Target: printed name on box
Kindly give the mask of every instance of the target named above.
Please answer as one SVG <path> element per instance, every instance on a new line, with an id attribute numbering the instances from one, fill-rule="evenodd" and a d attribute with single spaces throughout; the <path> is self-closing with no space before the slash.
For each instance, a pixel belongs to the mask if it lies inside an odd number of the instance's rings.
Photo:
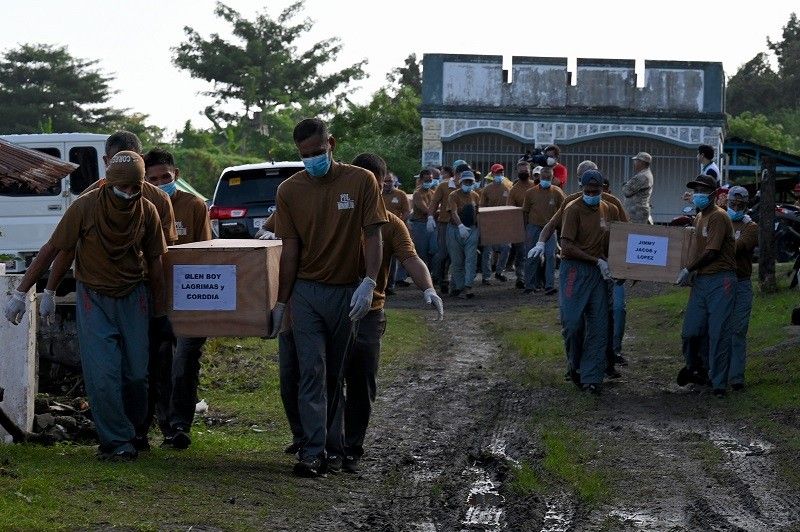
<path id="1" fill-rule="evenodd" d="M 629 234 L 627 247 L 626 262 L 630 264 L 639 264 L 665 267 L 667 264 L 669 238 L 649 235 Z"/>
<path id="2" fill-rule="evenodd" d="M 173 265 L 173 310 L 194 310 L 198 311 L 217 310 L 236 310 L 236 290 L 237 282 L 235 265 Z"/>

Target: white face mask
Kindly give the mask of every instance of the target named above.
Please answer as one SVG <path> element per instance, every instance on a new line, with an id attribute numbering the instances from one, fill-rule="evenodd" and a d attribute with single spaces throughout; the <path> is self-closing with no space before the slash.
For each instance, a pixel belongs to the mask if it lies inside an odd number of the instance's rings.
<path id="1" fill-rule="evenodd" d="M 557 160 L 556 159 L 552 157 L 548 157 L 547 160 L 547 166 L 554 166 L 557 164 Z"/>
<path id="2" fill-rule="evenodd" d="M 141 194 L 139 193 L 129 194 L 121 190 L 116 187 L 113 187 L 113 191 L 116 196 L 127 201 L 130 201 L 136 198 Z"/>

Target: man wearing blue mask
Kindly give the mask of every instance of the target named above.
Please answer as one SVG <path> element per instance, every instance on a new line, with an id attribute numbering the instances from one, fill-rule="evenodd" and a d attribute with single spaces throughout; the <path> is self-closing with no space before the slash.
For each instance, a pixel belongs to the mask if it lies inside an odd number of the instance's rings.
<path id="1" fill-rule="evenodd" d="M 415 191 L 412 197 L 410 224 L 412 238 L 418 255 L 432 271 L 432 261 L 436 253 L 437 243 L 435 212 L 432 207 L 433 198 L 435 193 L 435 186 L 434 175 L 439 175 L 434 168 L 424 168 L 419 175 L 420 186 Z"/>
<path id="2" fill-rule="evenodd" d="M 380 228 L 388 219 L 375 176 L 367 170 L 333 160 L 336 143 L 322 120 L 315 118 L 302 120 L 294 129 L 293 137 L 305 168 L 279 185 L 276 198 L 276 235 L 283 240 L 277 302 L 271 313 L 270 337 L 275 338 L 283 329 L 287 304 L 291 303 L 290 318 L 299 375 L 299 395 L 297 404 L 303 435 L 298 461 L 294 469 L 296 475 L 314 477 L 323 473 L 329 463 L 341 467 L 345 444 L 342 423 L 333 423 L 343 404 L 343 371 L 346 355 L 360 320 L 370 312 L 382 258 L 382 241 Z M 365 264 L 365 276 L 361 278 L 359 264 Z"/>
<path id="3" fill-rule="evenodd" d="M 490 175 L 493 180 L 481 190 L 481 195 L 480 207 L 489 207 L 506 206 L 512 184 L 504 175 L 504 168 L 500 163 L 492 165 Z M 501 282 L 506 282 L 507 278 L 503 273 L 507 264 L 512 243 L 504 243 L 495 245 L 483 246 L 481 255 L 482 261 L 482 285 L 491 285 L 490 279 L 492 275 L 492 263 L 494 254 L 498 253 L 494 277 Z"/>
<path id="4" fill-rule="evenodd" d="M 552 185 L 554 173 L 552 167 L 543 167 L 540 171 L 540 184 L 527 191 L 523 206 L 523 213 L 526 224 L 526 255 L 537 242 L 543 228 L 561 207 L 564 201 L 565 195 L 561 188 Z M 544 288 L 546 295 L 552 295 L 557 293 L 554 284 L 556 238 L 554 234 L 545 241 L 545 247 L 543 255 L 544 269 L 545 274 L 543 278 L 540 273 L 540 261 L 538 257 L 527 259 L 525 265 L 525 295 Z"/>
<path id="5" fill-rule="evenodd" d="M 716 179 L 708 175 L 700 175 L 686 186 L 693 191 L 692 200 L 699 213 L 695 219 L 691 248 L 695 252 L 687 267 L 682 269 L 675 284 L 682 286 L 692 286 L 685 314 L 682 333 L 685 367 L 680 370 L 677 384 L 682 385 L 692 382 L 704 384 L 710 380 L 716 397 L 724 397 L 727 389 L 731 347 L 732 317 L 736 294 L 736 247 L 731 219 L 726 211 L 715 205 L 714 198 L 717 187 Z"/>
<path id="6" fill-rule="evenodd" d="M 162 446 L 185 450 L 191 443 L 190 434 L 197 401 L 197 388 L 199 383 L 200 359 L 206 337 L 175 337 L 171 335 L 162 339 L 157 347 L 159 356 L 151 358 L 149 370 L 150 376 L 150 391 L 149 396 L 151 404 L 150 413 L 155 413 L 164 439 Z M 195 195 L 177 189 L 177 180 L 180 174 L 171 153 L 155 147 L 144 156 L 146 181 L 164 191 L 170 198 L 173 207 L 178 244 L 212 240 L 212 235 L 208 210 L 204 201 Z"/>
<path id="7" fill-rule="evenodd" d="M 459 188 L 451 193 L 448 198 L 447 209 L 450 215 L 450 224 L 448 228 L 447 242 L 449 254 L 451 259 L 451 295 L 471 299 L 474 295 L 471 289 L 476 275 L 477 265 L 477 250 L 479 239 L 479 231 L 477 225 L 477 217 L 480 200 L 479 194 L 474 191 L 475 177 L 471 170 L 465 169 L 460 172 L 460 183 Z"/>
<path id="8" fill-rule="evenodd" d="M 602 200 L 603 175 L 597 170 L 588 170 L 581 176 L 582 196 L 568 204 L 564 210 L 561 233 L 562 259 L 559 274 L 562 330 L 569 364 L 570 375 L 576 384 L 580 383 L 583 390 L 595 394 L 600 394 L 606 366 L 606 344 L 608 340 L 608 317 L 609 303 L 607 283 L 612 277 L 607 263 L 609 239 L 609 222 L 618 220 L 617 210 Z"/>

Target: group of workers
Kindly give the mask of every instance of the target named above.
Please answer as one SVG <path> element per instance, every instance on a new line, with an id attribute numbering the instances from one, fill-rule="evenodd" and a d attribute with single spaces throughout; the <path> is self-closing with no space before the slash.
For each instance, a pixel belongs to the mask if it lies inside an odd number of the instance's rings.
<path id="1" fill-rule="evenodd" d="M 624 202 L 608 192 L 608 182 L 593 161 L 583 161 L 576 169 L 580 192 L 567 196 L 561 188 L 568 179 L 556 146 L 546 148 L 546 164 L 532 169 L 528 160 L 520 159 L 513 182 L 499 163 L 491 167 L 491 180 L 476 191 L 476 172 L 462 159 L 446 167 L 422 169 L 410 204 L 380 156 L 364 152 L 348 164 L 334 160 L 336 141 L 320 118 L 301 120 L 292 135 L 305 169 L 282 182 L 277 191 L 275 212 L 266 223 L 271 235 L 282 240 L 277 302 L 270 312 L 269 337 L 278 339 L 281 396 L 294 441 L 285 451 L 297 456 L 294 473 L 312 478 L 328 471 L 357 471 L 374 400 L 381 340 L 387 325 L 383 306 L 395 283 L 409 275 L 441 319 L 445 311 L 434 284 L 454 296 L 471 298 L 478 267 L 479 230 L 476 222 L 480 208 L 505 205 L 521 207 L 526 221 L 526 241 L 482 247 L 481 253 L 482 282 L 507 281 L 506 265 L 513 252 L 517 287 L 528 293 L 558 294 L 569 379 L 584 391 L 600 393 L 604 377 L 619 377 L 625 322 L 625 280 L 615 279 L 607 264 L 610 222 L 652 223 L 649 204 L 653 184 L 652 157 L 643 151 L 633 158 L 635 175 L 623 185 Z M 26 294 L 46 271 L 51 271 L 38 310 L 45 320 L 55 313 L 55 290 L 73 262 L 77 289 L 78 337 L 85 382 L 99 436 L 101 458 L 127 461 L 149 448 L 148 433 L 155 416 L 167 447 L 184 449 L 189 446 L 204 338 L 175 338 L 166 315 L 162 258 L 170 244 L 210 240 L 210 223 L 204 201 L 175 187 L 179 172 L 170 153 L 156 148 L 143 156 L 140 141 L 130 132 L 117 132 L 105 142 L 106 175 L 70 206 L 48 242 L 43 246 L 6 305 L 5 316 L 16 323 L 25 311 Z M 676 282 L 692 287 L 683 329 L 684 366 L 678 376 L 679 384 L 711 384 L 716 395 L 744 387 L 745 341 L 752 298 L 749 279 L 756 226 L 745 216 L 748 194 L 741 186 L 728 190 L 727 212 L 715 204 L 718 172 L 706 145 L 699 147 L 698 157 L 703 173 L 687 184 L 698 212 L 692 239 L 695 254 Z M 562 249 L 557 288 L 555 278 L 557 241 Z"/>

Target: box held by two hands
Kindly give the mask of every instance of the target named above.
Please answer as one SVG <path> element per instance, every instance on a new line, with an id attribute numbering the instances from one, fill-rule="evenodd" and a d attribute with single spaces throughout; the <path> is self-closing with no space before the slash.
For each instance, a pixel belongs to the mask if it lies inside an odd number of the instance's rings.
<path id="1" fill-rule="evenodd" d="M 691 259 L 690 250 L 693 228 L 614 222 L 610 224 L 609 267 L 614 278 L 622 279 L 670 283 L 675 282 L 682 268 L 686 266 Z"/>

